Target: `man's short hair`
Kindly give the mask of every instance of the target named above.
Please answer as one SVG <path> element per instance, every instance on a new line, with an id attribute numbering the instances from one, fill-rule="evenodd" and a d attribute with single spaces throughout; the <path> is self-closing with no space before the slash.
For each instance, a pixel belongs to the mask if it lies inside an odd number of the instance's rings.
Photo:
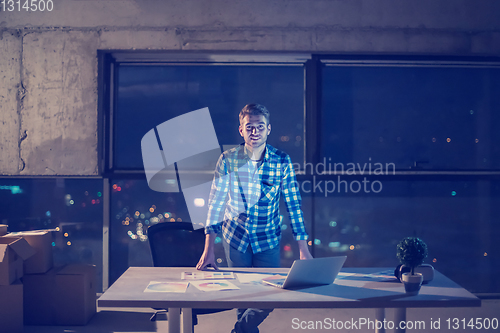
<path id="1" fill-rule="evenodd" d="M 267 124 L 270 124 L 270 114 L 266 107 L 262 105 L 258 104 L 248 104 L 243 107 L 239 114 L 240 125 L 241 124 L 244 118 L 248 115 L 260 115 L 264 116 L 267 122 Z"/>

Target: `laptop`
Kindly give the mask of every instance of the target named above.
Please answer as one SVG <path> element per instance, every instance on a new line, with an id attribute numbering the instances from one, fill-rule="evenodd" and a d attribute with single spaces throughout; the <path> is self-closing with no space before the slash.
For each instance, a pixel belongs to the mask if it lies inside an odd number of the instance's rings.
<path id="1" fill-rule="evenodd" d="M 346 256 L 337 256 L 335 257 L 317 258 L 306 260 L 295 260 L 286 277 L 277 275 L 266 278 L 262 280 L 265 283 L 277 287 L 285 289 L 307 286 L 322 285 L 332 284 L 340 271 L 346 259 Z"/>

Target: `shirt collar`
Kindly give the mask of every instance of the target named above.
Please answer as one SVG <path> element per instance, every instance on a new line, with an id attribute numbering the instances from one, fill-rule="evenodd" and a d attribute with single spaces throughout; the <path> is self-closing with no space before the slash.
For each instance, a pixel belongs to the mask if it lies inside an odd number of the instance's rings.
<path id="1" fill-rule="evenodd" d="M 242 143 L 240 147 L 241 147 L 239 153 L 238 158 L 243 159 L 246 161 L 249 161 L 250 159 L 250 158 L 246 152 L 246 148 L 245 143 Z M 264 161 L 268 162 L 270 157 L 268 144 L 266 144 L 266 146 L 264 149 L 264 156 L 263 161 Z"/>

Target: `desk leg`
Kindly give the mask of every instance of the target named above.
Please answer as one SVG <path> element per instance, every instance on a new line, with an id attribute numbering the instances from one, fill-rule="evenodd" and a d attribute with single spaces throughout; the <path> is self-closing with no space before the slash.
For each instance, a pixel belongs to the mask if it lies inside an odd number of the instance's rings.
<path id="1" fill-rule="evenodd" d="M 385 320 L 385 308 L 376 308 L 376 321 L 383 323 Z M 375 332 L 378 333 L 385 333 L 385 328 L 382 326 L 381 328 L 376 322 L 375 328 Z"/>
<path id="2" fill-rule="evenodd" d="M 181 333 L 180 330 L 180 308 L 169 308 L 168 311 L 168 332 L 171 333 Z"/>
<path id="3" fill-rule="evenodd" d="M 406 308 L 396 308 L 395 311 L 395 330 L 393 330 L 397 333 L 405 333 L 406 330 L 405 329 L 401 329 L 400 330 L 399 325 L 402 321 L 406 326 Z"/>
<path id="4" fill-rule="evenodd" d="M 182 308 L 181 316 L 182 318 L 182 333 L 193 333 L 192 326 L 192 309 L 190 308 Z"/>

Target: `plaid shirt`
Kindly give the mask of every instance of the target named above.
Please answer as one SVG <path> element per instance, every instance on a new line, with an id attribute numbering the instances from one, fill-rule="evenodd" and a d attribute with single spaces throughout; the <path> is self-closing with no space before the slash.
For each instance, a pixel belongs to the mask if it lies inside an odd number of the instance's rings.
<path id="1" fill-rule="evenodd" d="M 243 144 L 223 153 L 218 160 L 209 200 L 207 224 L 205 233 L 217 233 L 222 229 L 223 238 L 234 248 L 244 253 L 250 244 L 254 253 L 274 248 L 279 245 L 281 234 L 281 220 L 279 212 L 279 202 L 280 194 L 283 193 L 289 214 L 293 233 L 296 240 L 307 240 L 308 236 L 305 230 L 303 215 L 301 208 L 301 198 L 292 163 L 288 154 L 269 145 L 266 146 L 264 158 L 257 170 L 252 170 L 251 163 Z"/>

